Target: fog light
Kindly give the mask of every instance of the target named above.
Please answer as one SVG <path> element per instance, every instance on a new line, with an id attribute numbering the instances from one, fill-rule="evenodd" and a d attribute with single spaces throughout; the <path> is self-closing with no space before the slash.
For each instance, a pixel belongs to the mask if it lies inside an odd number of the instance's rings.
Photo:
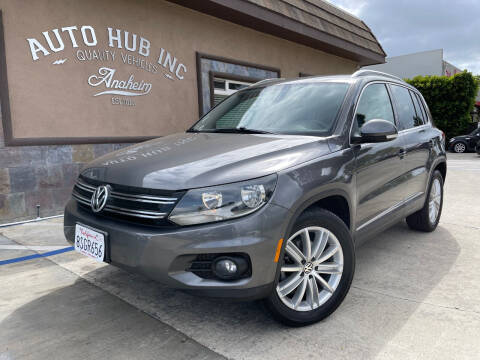
<path id="1" fill-rule="evenodd" d="M 237 265 L 232 261 L 228 259 L 224 259 L 217 262 L 215 268 L 218 273 L 224 274 L 228 276 L 233 275 L 237 272 Z"/>
<path id="2" fill-rule="evenodd" d="M 214 261 L 212 270 L 217 277 L 224 280 L 231 280 L 240 278 L 245 272 L 248 268 L 248 265 L 245 259 L 241 257 L 219 257 Z"/>

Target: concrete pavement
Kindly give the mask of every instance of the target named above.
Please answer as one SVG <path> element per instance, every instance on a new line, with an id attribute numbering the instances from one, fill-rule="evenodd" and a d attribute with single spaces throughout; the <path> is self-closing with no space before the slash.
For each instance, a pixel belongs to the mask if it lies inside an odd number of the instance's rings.
<path id="1" fill-rule="evenodd" d="M 357 251 L 357 269 L 352 288 L 344 302 L 332 316 L 320 323 L 300 329 L 287 328 L 274 322 L 258 302 L 239 303 L 194 297 L 168 288 L 137 275 L 133 275 L 105 264 L 100 264 L 73 252 L 0 266 L 0 359 L 82 358 L 87 359 L 100 357 L 149 359 L 154 358 L 177 359 L 205 358 L 260 359 L 320 358 L 389 359 L 436 359 L 440 358 L 477 359 L 480 352 L 480 217 L 479 187 L 480 183 L 480 157 L 475 154 L 449 154 L 448 170 L 442 219 L 436 231 L 428 234 L 411 231 L 403 222 L 373 239 Z M 41 251 L 41 247 L 69 246 L 63 238 L 61 218 L 0 229 L 0 261 Z"/>

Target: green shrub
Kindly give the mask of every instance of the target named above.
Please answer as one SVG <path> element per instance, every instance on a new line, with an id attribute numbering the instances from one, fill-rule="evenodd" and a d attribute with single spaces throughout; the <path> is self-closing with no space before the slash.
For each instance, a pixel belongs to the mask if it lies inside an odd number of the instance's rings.
<path id="1" fill-rule="evenodd" d="M 412 79 L 405 79 L 405 81 L 415 87 L 421 92 L 427 103 L 430 109 L 435 125 L 446 133 L 447 139 L 454 136 L 465 134 L 471 123 L 471 113 L 473 109 L 479 85 L 479 80 L 469 72 L 465 71 L 451 77 L 441 76 L 417 76 Z"/>

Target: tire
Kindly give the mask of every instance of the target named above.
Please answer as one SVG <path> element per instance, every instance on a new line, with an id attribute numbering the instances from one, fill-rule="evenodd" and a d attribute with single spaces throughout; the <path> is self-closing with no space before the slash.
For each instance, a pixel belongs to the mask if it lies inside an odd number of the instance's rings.
<path id="1" fill-rule="evenodd" d="M 407 217 L 406 219 L 408 226 L 412 229 L 427 232 L 431 232 L 435 230 L 437 226 L 441 216 L 443 205 L 443 177 L 439 170 L 435 170 L 430 180 L 426 199 L 423 208 Z M 435 217 L 432 221 L 431 212 L 430 214 L 432 200 L 437 208 Z M 437 190 L 440 196 L 437 201 L 433 198 L 437 196 Z"/>
<path id="2" fill-rule="evenodd" d="M 457 142 L 453 144 L 452 148 L 455 153 L 462 153 L 466 152 L 467 148 L 466 144 L 462 142 Z"/>
<path id="3" fill-rule="evenodd" d="M 330 315 L 342 302 L 349 290 L 353 278 L 355 266 L 355 251 L 351 235 L 345 223 L 337 216 L 331 212 L 323 209 L 305 211 L 296 221 L 291 232 L 283 245 L 283 255 L 278 264 L 279 268 L 273 291 L 264 301 L 267 308 L 277 320 L 287 325 L 296 327 L 308 325 L 319 321 Z M 292 243 L 303 255 L 303 265 L 299 259 L 299 254 L 293 250 Z M 289 282 L 294 283 L 300 281 L 299 285 L 289 292 Z M 308 256 L 307 241 L 310 245 L 310 257 Z"/>

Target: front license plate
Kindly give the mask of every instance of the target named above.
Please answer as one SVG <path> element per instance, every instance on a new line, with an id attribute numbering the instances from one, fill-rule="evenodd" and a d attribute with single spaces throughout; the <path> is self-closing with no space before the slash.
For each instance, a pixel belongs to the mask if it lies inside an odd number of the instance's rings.
<path id="1" fill-rule="evenodd" d="M 105 255 L 105 238 L 104 234 L 87 227 L 83 226 L 79 224 L 76 224 L 75 235 L 75 250 L 100 262 L 104 261 Z"/>

